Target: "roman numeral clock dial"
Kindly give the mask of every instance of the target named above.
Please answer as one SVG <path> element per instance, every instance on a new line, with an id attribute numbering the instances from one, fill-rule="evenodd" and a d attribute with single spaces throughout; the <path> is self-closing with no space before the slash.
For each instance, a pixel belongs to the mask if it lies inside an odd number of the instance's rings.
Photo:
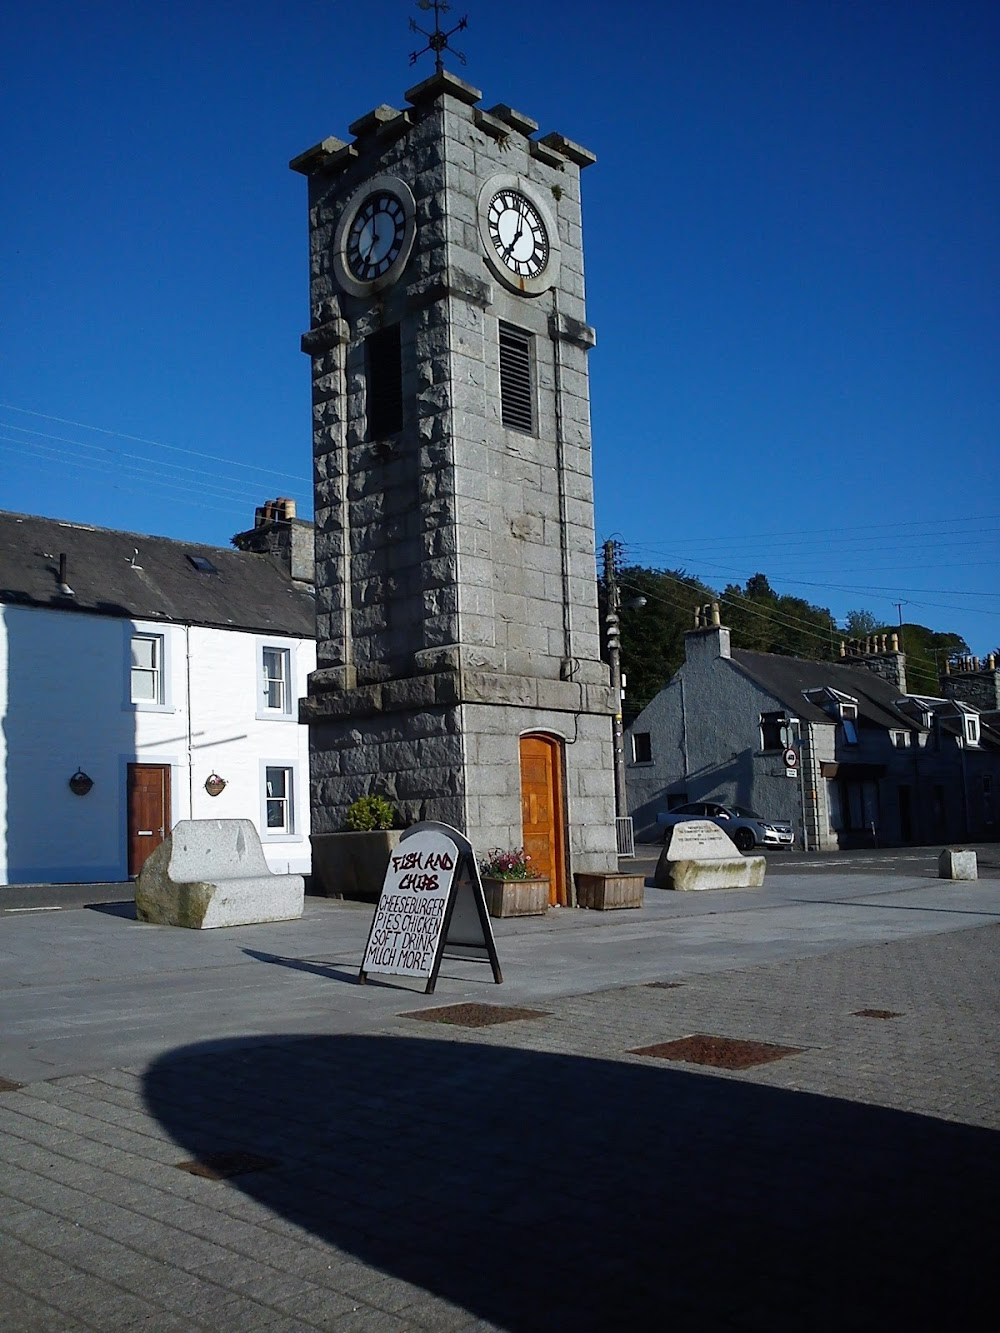
<path id="1" fill-rule="evenodd" d="M 387 192 L 380 192 L 371 196 L 357 214 L 350 228 L 347 245 L 347 262 L 352 273 L 359 281 L 370 282 L 384 275 L 401 252 L 405 233 L 405 215 L 402 203 L 395 195 Z"/>
<path id="2" fill-rule="evenodd" d="M 486 214 L 490 240 L 501 263 L 514 274 L 523 278 L 537 277 L 548 264 L 549 244 L 546 228 L 537 209 L 522 193 L 512 190 L 499 190 L 492 199 Z"/>
<path id="3" fill-rule="evenodd" d="M 493 176 L 484 182 L 479 191 L 477 207 L 479 231 L 486 265 L 503 285 L 520 296 L 536 297 L 558 284 L 560 264 L 560 249 L 557 221 L 545 192 L 525 176 L 505 173 Z"/>
<path id="4" fill-rule="evenodd" d="M 346 204 L 336 229 L 333 244 L 333 269 L 340 286 L 352 295 L 365 298 L 395 282 L 402 274 L 410 257 L 416 232 L 414 195 L 405 182 L 393 176 L 380 175 L 371 178 L 353 194 Z"/>

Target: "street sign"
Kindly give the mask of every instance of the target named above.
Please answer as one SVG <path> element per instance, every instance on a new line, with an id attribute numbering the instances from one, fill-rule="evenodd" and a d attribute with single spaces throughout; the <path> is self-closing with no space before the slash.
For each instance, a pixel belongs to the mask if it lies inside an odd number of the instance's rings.
<path id="1" fill-rule="evenodd" d="M 783 757 L 786 768 L 795 769 L 798 764 L 798 752 L 794 747 L 790 746 L 784 750 Z"/>

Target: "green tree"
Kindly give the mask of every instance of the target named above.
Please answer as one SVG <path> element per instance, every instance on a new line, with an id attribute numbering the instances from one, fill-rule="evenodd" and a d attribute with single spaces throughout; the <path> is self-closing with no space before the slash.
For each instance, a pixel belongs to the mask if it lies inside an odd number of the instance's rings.
<path id="1" fill-rule="evenodd" d="M 828 609 L 812 605 L 801 598 L 775 593 L 764 574 L 758 573 L 748 579 L 744 588 L 737 584 L 727 585 L 721 596 L 723 621 L 731 628 L 734 646 L 750 650 L 824 660 L 839 653 L 839 635 L 835 632 L 833 619 Z"/>
<path id="2" fill-rule="evenodd" d="M 684 660 L 684 633 L 694 626 L 694 608 L 716 599 L 716 593 L 704 583 L 687 577 L 683 570 L 661 571 L 639 566 L 626 566 L 619 571 L 618 578 L 622 606 L 620 616 L 622 669 L 627 678 L 625 712 L 632 718 L 664 687 Z M 606 609 L 603 582 L 599 585 L 602 622 Z M 642 607 L 629 606 L 630 602 L 641 597 L 647 599 Z"/>
<path id="3" fill-rule="evenodd" d="M 627 718 L 632 718 L 665 686 L 684 661 L 684 634 L 694 627 L 694 608 L 719 600 L 722 622 L 731 629 L 733 647 L 816 660 L 839 659 L 839 644 L 842 637 L 864 638 L 873 633 L 898 633 L 907 659 L 907 681 L 910 692 L 939 695 L 939 676 L 947 659 L 970 653 L 960 635 L 934 631 L 922 625 L 882 626 L 870 611 L 849 611 L 843 630 L 838 629 L 829 610 L 774 591 L 764 573 L 754 574 L 745 585 L 728 584 L 720 595 L 704 582 L 687 576 L 683 570 L 658 570 L 641 566 L 625 566 L 619 572 L 622 671 L 628 677 L 624 709 Z M 602 621 L 606 612 L 604 580 L 598 584 Z M 641 609 L 629 604 L 641 596 L 646 600 Z"/>
<path id="4" fill-rule="evenodd" d="M 940 695 L 939 677 L 943 672 L 946 661 L 969 653 L 968 645 L 958 634 L 934 631 L 922 625 L 906 623 L 895 631 L 900 637 L 900 646 L 906 655 L 907 688 L 909 692 L 934 696 Z"/>
<path id="5" fill-rule="evenodd" d="M 860 609 L 849 611 L 846 616 L 842 632 L 844 637 L 862 639 L 870 635 L 886 631 L 886 625 L 882 622 L 870 611 Z"/>

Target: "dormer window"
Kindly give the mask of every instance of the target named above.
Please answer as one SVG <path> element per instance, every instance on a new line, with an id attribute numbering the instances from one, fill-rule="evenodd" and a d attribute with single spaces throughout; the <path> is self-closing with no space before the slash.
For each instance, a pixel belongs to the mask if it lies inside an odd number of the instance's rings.
<path id="1" fill-rule="evenodd" d="M 839 714 L 842 728 L 844 743 L 848 745 L 858 745 L 857 721 L 858 715 L 858 706 L 853 703 L 840 702 L 839 707 Z"/>
<path id="2" fill-rule="evenodd" d="M 912 743 L 912 735 L 909 731 L 901 730 L 893 730 L 890 734 L 893 745 L 897 748 L 909 748 Z"/>
<path id="3" fill-rule="evenodd" d="M 980 721 L 978 716 L 969 713 L 963 714 L 963 737 L 966 744 L 972 746 L 978 746 L 980 742 Z"/>

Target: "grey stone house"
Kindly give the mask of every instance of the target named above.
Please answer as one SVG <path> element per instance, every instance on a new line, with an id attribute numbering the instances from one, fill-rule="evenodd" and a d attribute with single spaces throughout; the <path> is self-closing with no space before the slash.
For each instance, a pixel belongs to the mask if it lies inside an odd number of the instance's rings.
<path id="1" fill-rule="evenodd" d="M 836 662 L 821 662 L 735 649 L 715 607 L 712 620 L 686 634 L 684 665 L 626 730 L 627 796 L 639 840 L 657 838 L 656 813 L 693 801 L 709 799 L 750 808 L 769 818 L 790 820 L 799 846 L 810 850 L 991 838 L 997 836 L 997 782 L 1000 777 L 1000 676 L 995 661 L 943 678 L 941 697 L 911 695 L 906 690 L 905 657 L 893 640 L 869 641 L 861 650 Z"/>

